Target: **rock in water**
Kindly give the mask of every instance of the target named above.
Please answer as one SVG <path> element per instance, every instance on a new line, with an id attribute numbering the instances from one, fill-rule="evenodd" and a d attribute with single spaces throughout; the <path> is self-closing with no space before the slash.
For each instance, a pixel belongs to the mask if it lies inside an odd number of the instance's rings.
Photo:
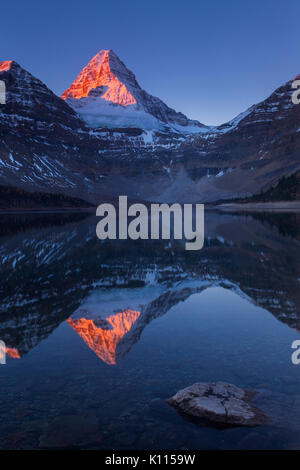
<path id="1" fill-rule="evenodd" d="M 247 426 L 256 426 L 266 424 L 269 420 L 265 413 L 251 404 L 250 402 L 257 392 L 249 390 L 245 390 L 228 383 L 220 382 L 214 383 L 196 383 L 179 391 L 172 397 L 168 399 L 168 403 L 176 408 L 179 412 L 187 417 L 193 418 L 200 423 L 218 427 Z"/>

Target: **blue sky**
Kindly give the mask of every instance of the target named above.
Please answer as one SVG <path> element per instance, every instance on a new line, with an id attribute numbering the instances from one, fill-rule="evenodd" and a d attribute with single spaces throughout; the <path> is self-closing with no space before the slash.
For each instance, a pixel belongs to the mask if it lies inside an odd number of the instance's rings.
<path id="1" fill-rule="evenodd" d="M 168 105 L 206 124 L 217 124 L 227 121 L 253 104 L 265 98 L 278 86 L 300 73 L 300 0 L 274 0 L 189 0 L 115 1 L 87 0 L 80 2 L 56 0 L 42 2 L 34 0 L 1 2 L 0 19 L 0 60 L 13 59 L 47 84 L 55 93 L 60 94 L 69 86 L 81 69 L 101 49 L 113 49 L 131 70 L 135 73 L 139 83 L 148 92 L 163 99 Z"/>

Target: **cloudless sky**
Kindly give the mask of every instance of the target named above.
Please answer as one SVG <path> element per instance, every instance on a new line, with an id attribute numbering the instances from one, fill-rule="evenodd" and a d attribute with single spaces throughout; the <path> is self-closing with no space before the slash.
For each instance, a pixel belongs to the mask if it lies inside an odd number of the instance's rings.
<path id="1" fill-rule="evenodd" d="M 140 85 L 148 92 L 160 98 L 173 108 L 206 124 L 220 124 L 232 118 L 253 104 L 265 98 L 280 85 L 300 73 L 300 0 L 154 0 L 150 1 L 90 0 L 79 1 L 59 0 L 15 0 L 0 2 L 0 60 L 14 59 L 59 95 L 67 88 L 90 59 L 101 49 L 113 49 L 128 68 L 134 72 Z"/>

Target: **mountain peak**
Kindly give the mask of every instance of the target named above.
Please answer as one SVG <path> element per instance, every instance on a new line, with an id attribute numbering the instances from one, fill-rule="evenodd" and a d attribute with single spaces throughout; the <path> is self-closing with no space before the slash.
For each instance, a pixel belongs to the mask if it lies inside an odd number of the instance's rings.
<path id="1" fill-rule="evenodd" d="M 92 319 L 85 318 L 75 319 L 69 318 L 67 322 L 81 337 L 96 354 L 100 358 L 109 365 L 113 365 L 117 364 L 117 346 L 120 341 L 136 322 L 140 316 L 141 312 L 135 310 L 127 309 L 125 311 L 110 315 L 105 320 L 101 319 L 103 323 L 106 323 L 105 327 L 98 326 L 96 322 Z"/>
<path id="2" fill-rule="evenodd" d="M 146 129 L 162 129 L 166 126 L 172 126 L 173 130 L 192 133 L 199 132 L 200 122 L 189 120 L 186 116 L 170 108 L 158 98 L 152 96 L 140 87 L 133 72 L 129 70 L 112 49 L 103 49 L 98 52 L 82 70 L 70 87 L 62 94 L 62 98 L 92 127 L 132 127 Z"/>
<path id="3" fill-rule="evenodd" d="M 72 98 L 79 99 L 88 97 L 94 89 L 93 94 L 99 96 L 105 101 L 123 106 L 131 105 L 136 103 L 136 99 L 128 89 L 126 85 L 126 76 L 130 76 L 130 73 L 114 52 L 110 49 L 108 50 L 102 50 L 92 58 L 90 62 L 84 68 L 72 84 L 70 88 L 65 91 L 62 96 L 63 99 Z M 123 79 L 122 82 L 118 77 L 119 73 Z"/>
<path id="4" fill-rule="evenodd" d="M 8 61 L 4 61 L 0 62 L 0 72 L 9 71 L 14 63 L 15 64 L 17 63 L 12 60 L 6 60 Z"/>

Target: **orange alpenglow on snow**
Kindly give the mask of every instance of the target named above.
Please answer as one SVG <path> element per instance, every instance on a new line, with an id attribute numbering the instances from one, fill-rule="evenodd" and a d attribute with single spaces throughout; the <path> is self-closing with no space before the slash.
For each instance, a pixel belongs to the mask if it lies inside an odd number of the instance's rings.
<path id="1" fill-rule="evenodd" d="M 72 98 L 79 99 L 88 96 L 91 90 L 101 87 L 105 87 L 101 98 L 109 102 L 125 106 L 136 104 L 136 100 L 124 84 L 117 77 L 111 70 L 110 59 L 111 61 L 110 55 L 113 54 L 111 50 L 102 50 L 95 56 L 81 72 L 72 84 L 62 95 L 62 99 Z"/>
<path id="2" fill-rule="evenodd" d="M 14 359 L 21 359 L 21 357 L 17 348 L 12 348 L 6 347 L 6 354 L 10 357 Z"/>
<path id="3" fill-rule="evenodd" d="M 140 311 L 128 309 L 123 312 L 118 313 L 110 316 L 105 319 L 112 327 L 112 329 L 104 329 L 96 326 L 93 320 L 84 318 L 74 320 L 70 318 L 67 321 L 70 326 L 75 330 L 86 343 L 90 349 L 94 351 L 98 357 L 111 366 L 116 364 L 116 349 L 119 342 L 124 335 L 131 329 L 132 325 L 136 322 L 140 315 Z"/>
<path id="4" fill-rule="evenodd" d="M 0 62 L 0 72 L 2 71 L 6 71 L 10 70 L 11 66 L 13 61 L 11 60 L 9 61 L 4 61 Z"/>

